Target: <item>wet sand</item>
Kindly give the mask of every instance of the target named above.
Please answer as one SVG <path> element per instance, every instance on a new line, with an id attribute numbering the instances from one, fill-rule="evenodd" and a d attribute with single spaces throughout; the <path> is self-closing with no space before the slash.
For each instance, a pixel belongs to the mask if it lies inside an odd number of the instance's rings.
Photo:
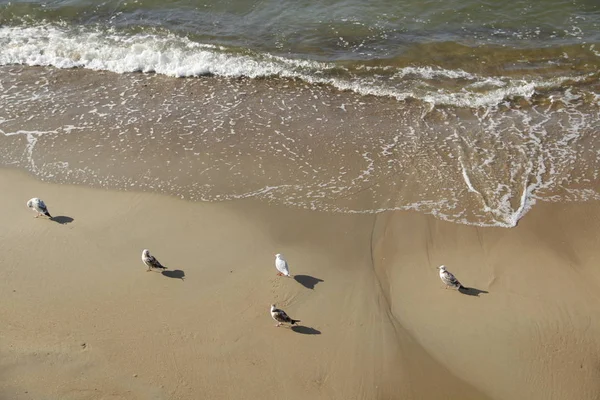
<path id="1" fill-rule="evenodd" d="M 565 201 L 600 200 L 597 189 L 600 185 L 597 133 L 598 108 L 595 103 L 564 104 L 549 93 L 540 104 L 510 104 L 492 108 L 431 107 L 429 103 L 371 96 L 285 79 L 226 79 L 215 77 L 180 79 L 148 74 L 120 74 L 98 71 L 12 66 L 0 67 L 0 87 L 7 88 L 0 111 L 0 166 L 23 168 L 41 179 L 61 183 L 165 193 L 190 200 L 217 201 L 251 197 L 274 204 L 331 212 L 369 212 L 417 210 L 451 222 L 466 222 L 474 225 L 511 227 L 539 201 L 560 199 Z"/>
<path id="2" fill-rule="evenodd" d="M 599 203 L 538 204 L 514 229 L 480 228 L 446 222 L 415 212 L 390 212 L 374 215 L 343 215 L 266 205 L 249 199 L 218 203 L 192 203 L 159 194 L 117 191 L 40 182 L 23 172 L 3 168 L 0 172 L 0 208 L 3 212 L 0 246 L 0 398 L 13 399 L 423 399 L 594 399 L 599 396 L 600 314 L 598 255 L 600 212 Z M 466 293 L 444 289 L 435 268 L 444 263 L 470 290 Z M 295 328 L 276 328 L 268 310 L 273 302 L 302 323 Z M 43 197 L 56 220 L 35 219 L 24 203 L 33 196 Z M 146 272 L 139 255 L 147 247 L 169 270 L 163 273 Z M 274 267 L 274 253 L 284 253 L 294 278 L 279 278 Z"/>

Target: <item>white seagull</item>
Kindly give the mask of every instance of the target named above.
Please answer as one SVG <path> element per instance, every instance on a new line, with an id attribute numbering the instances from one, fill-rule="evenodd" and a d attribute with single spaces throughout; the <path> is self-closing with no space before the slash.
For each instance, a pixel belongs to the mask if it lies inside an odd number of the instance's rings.
<path id="1" fill-rule="evenodd" d="M 276 254 L 275 265 L 276 267 L 279 272 L 277 275 L 281 276 L 282 275 L 286 275 L 284 276 L 290 277 L 289 269 L 287 261 L 284 259 L 283 255 L 279 254 Z"/>
<path id="2" fill-rule="evenodd" d="M 277 321 L 276 327 L 278 327 L 282 325 L 282 323 L 289 323 L 293 325 L 297 323 L 302 321 L 298 320 L 295 320 L 289 317 L 286 312 L 280 309 L 277 309 L 275 305 L 273 303 L 270 310 L 272 318 L 276 321 Z"/>
<path id="3" fill-rule="evenodd" d="M 451 272 L 447 271 L 445 266 L 443 265 L 442 265 L 438 267 L 439 271 L 439 276 L 446 286 L 446 288 L 451 287 L 458 289 L 466 289 Z"/>
<path id="4" fill-rule="evenodd" d="M 148 249 L 144 249 L 142 253 L 142 260 L 144 264 L 148 267 L 147 272 L 151 270 L 152 269 L 166 269 L 155 257 L 151 255 Z"/>
<path id="5" fill-rule="evenodd" d="M 41 199 L 37 198 L 31 198 L 27 203 L 27 207 L 28 207 L 37 213 L 35 217 L 37 219 L 40 215 L 44 215 L 52 219 L 52 217 L 48 211 L 48 210 L 45 204 Z"/>

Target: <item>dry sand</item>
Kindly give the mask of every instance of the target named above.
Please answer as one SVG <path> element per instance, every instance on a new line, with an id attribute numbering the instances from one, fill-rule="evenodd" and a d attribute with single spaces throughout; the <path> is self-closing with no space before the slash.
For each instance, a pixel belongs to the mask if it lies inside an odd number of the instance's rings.
<path id="1" fill-rule="evenodd" d="M 540 204 L 514 229 L 482 229 L 443 222 L 417 213 L 398 212 L 375 215 L 338 215 L 275 207 L 247 200 L 225 203 L 192 203 L 156 194 L 124 192 L 42 183 L 20 171 L 0 170 L 0 320 L 0 400 L 37 399 L 268 399 L 597 399 L 600 395 L 600 267 L 599 204 Z M 466 294 L 444 289 L 435 268 L 443 263 L 472 289 Z M 276 328 L 268 312 L 272 302 L 303 322 L 294 329 Z M 56 221 L 37 219 L 24 203 L 33 196 L 44 198 Z M 168 273 L 146 272 L 139 255 L 145 247 L 170 269 Z M 295 279 L 275 276 L 274 253 L 285 254 Z"/>

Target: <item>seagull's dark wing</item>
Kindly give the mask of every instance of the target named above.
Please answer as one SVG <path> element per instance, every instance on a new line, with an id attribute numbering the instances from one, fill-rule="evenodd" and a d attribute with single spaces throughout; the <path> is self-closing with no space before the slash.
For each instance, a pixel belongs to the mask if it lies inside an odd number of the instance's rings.
<path id="1" fill-rule="evenodd" d="M 159 269 L 166 269 L 155 257 L 150 255 L 148 258 L 146 263 L 149 267 Z"/>
<path id="2" fill-rule="evenodd" d="M 449 284 L 459 286 L 461 285 L 457 278 L 451 273 L 448 271 L 444 271 L 444 276 L 446 280 Z"/>
<path id="3" fill-rule="evenodd" d="M 291 318 L 286 314 L 286 312 L 280 309 L 275 309 L 274 311 L 275 319 L 280 322 L 287 322 L 287 323 L 291 322 Z"/>
<path id="4" fill-rule="evenodd" d="M 47 208 L 44 202 L 42 201 L 40 201 L 40 208 L 43 214 L 51 218 L 53 218 L 52 217 Z"/>

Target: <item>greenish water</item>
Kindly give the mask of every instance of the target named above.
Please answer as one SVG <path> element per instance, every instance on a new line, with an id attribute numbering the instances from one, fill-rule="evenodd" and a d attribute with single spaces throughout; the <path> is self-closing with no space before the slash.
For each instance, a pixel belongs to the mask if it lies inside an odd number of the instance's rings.
<path id="1" fill-rule="evenodd" d="M 199 43 L 218 45 L 290 57 L 324 61 L 355 60 L 384 60 L 401 56 L 416 46 L 434 43 L 450 43 L 475 49 L 482 46 L 509 47 L 519 49 L 539 49 L 600 42 L 600 5 L 595 1 L 550 0 L 541 2 L 523 1 L 434 0 L 424 1 L 410 0 L 394 1 L 390 0 L 360 1 L 355 0 L 319 1 L 284 1 L 274 0 L 252 1 L 106 1 L 100 2 L 71 0 L 46 2 L 23 1 L 1 2 L 0 7 L 0 24 L 14 27 L 47 23 L 70 27 L 85 26 L 95 29 L 113 28 L 125 34 L 142 33 L 176 34 Z"/>

